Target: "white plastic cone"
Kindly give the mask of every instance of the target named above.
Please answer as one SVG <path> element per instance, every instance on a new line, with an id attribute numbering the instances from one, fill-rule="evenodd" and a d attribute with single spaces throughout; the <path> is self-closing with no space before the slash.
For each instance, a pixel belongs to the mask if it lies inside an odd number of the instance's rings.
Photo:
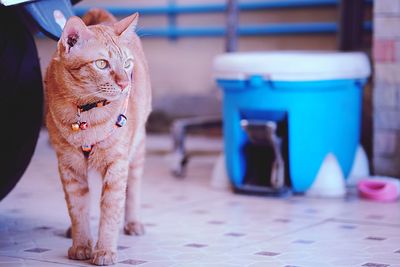
<path id="1" fill-rule="evenodd" d="M 318 197 L 342 197 L 346 194 L 346 190 L 344 176 L 339 164 L 335 156 L 330 152 L 325 158 L 321 166 L 314 182 L 310 188 L 306 193 L 307 196 Z"/>
<path id="2" fill-rule="evenodd" d="M 348 177 L 347 184 L 351 186 L 353 186 L 357 185 L 358 181 L 369 176 L 370 175 L 368 159 L 366 153 L 360 144 L 357 149 L 352 168 Z"/>

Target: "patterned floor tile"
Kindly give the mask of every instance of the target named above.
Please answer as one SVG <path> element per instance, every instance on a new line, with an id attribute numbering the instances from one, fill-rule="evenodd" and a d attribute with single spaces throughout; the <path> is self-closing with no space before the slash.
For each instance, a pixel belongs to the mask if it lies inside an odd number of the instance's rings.
<path id="1" fill-rule="evenodd" d="M 130 265 L 141 265 L 147 262 L 142 260 L 129 259 L 127 260 L 122 261 L 119 263 Z"/>
<path id="2" fill-rule="evenodd" d="M 119 260 L 116 266 L 165 267 L 208 267 L 268 267 L 321 267 L 339 266 L 400 267 L 400 210 L 397 203 L 377 203 L 359 200 L 355 197 L 343 199 L 323 199 L 295 196 L 283 199 L 244 196 L 210 188 L 210 176 L 218 153 L 204 153 L 191 159 L 186 179 L 171 178 L 168 162 L 164 156 L 168 151 L 169 137 L 150 137 L 144 183 L 142 211 L 146 235 L 138 237 L 121 235 L 119 242 Z M 45 130 L 41 135 L 32 163 L 13 192 L 0 203 L 0 267 L 27 266 L 91 266 L 88 262 L 72 261 L 67 258 L 67 251 L 72 241 L 65 237 L 65 231 L 70 225 L 63 194 L 57 172 L 57 164 L 54 153 L 48 144 Z M 91 186 L 93 210 L 91 217 L 92 233 L 97 233 L 99 213 L 97 206 L 101 188 L 100 179 L 93 173 L 89 181 Z M 189 139 L 191 149 L 201 149 L 207 139 Z M 213 140 L 213 151 L 220 151 L 222 147 L 220 140 Z"/>

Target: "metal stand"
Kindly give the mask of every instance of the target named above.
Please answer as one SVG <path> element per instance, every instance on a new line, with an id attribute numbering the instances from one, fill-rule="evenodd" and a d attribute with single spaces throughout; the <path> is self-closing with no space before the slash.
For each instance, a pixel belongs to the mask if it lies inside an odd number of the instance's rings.
<path id="1" fill-rule="evenodd" d="M 203 117 L 183 119 L 176 120 L 173 124 L 171 128 L 171 134 L 173 142 L 172 163 L 171 170 L 172 174 L 176 177 L 184 177 L 186 172 L 186 168 L 189 158 L 188 154 L 185 148 L 185 140 L 187 132 L 193 130 L 197 130 L 221 127 L 222 123 L 222 118 L 215 116 L 217 117 Z"/>

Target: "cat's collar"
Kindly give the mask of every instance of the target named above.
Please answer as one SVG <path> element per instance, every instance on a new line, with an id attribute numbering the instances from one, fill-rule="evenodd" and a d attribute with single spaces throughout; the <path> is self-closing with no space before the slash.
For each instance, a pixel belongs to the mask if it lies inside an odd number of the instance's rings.
<path id="1" fill-rule="evenodd" d="M 107 105 L 111 102 L 105 99 L 103 100 L 99 100 L 99 101 L 77 106 L 79 111 L 82 112 L 88 111 L 96 107 L 102 107 Z"/>
<path id="2" fill-rule="evenodd" d="M 125 99 L 122 111 L 118 116 L 113 128 L 109 132 L 103 140 L 98 141 L 93 144 L 88 144 L 84 143 L 81 147 L 83 153 L 86 158 L 89 157 L 90 154 L 94 145 L 106 139 L 113 133 L 115 129 L 123 127 L 127 122 L 127 118 L 126 114 L 128 107 L 129 102 L 130 90 L 129 90 Z M 107 105 L 111 102 L 107 100 L 101 100 L 99 101 L 79 106 L 77 106 L 77 121 L 71 125 L 71 129 L 74 131 L 86 130 L 89 124 L 85 121 L 81 121 L 81 112 L 90 110 L 93 108 Z"/>

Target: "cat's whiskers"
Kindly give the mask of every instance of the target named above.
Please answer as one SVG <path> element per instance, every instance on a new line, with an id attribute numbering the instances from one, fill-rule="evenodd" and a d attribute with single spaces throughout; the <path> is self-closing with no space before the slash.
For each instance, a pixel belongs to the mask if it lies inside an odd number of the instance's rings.
<path id="1" fill-rule="evenodd" d="M 101 92 L 102 92 L 110 96 L 115 96 L 119 94 L 120 92 L 120 91 L 116 89 L 113 86 L 112 89 L 108 88 L 101 88 Z"/>

